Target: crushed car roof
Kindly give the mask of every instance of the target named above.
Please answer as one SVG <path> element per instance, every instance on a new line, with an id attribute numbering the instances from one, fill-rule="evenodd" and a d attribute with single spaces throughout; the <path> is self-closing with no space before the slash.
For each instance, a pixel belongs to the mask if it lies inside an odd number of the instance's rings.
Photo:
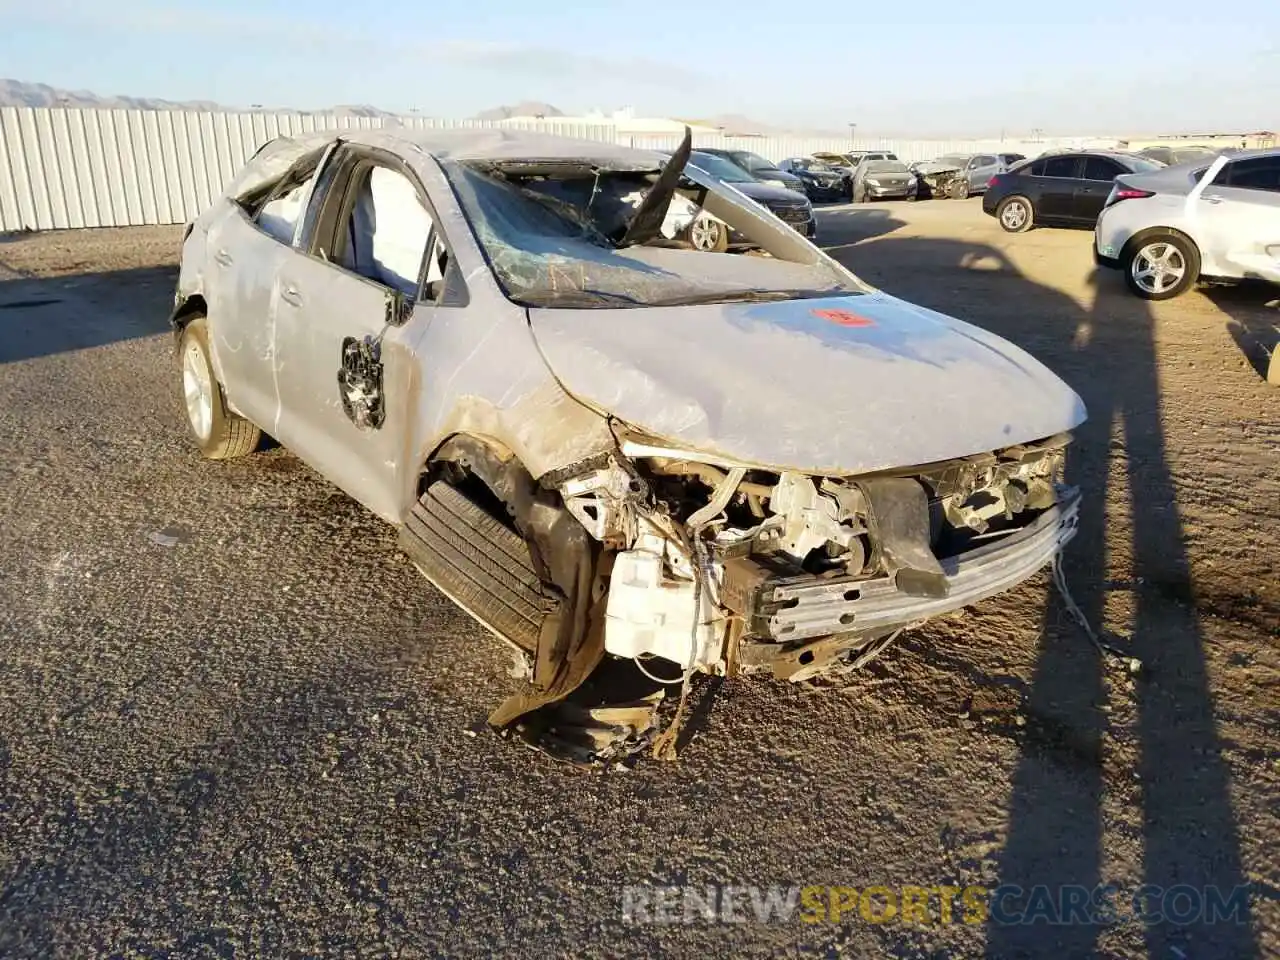
<path id="1" fill-rule="evenodd" d="M 622 146 L 613 143 L 504 128 L 453 129 L 449 130 L 400 127 L 385 127 L 374 129 L 333 129 L 292 137 L 278 138 L 296 142 L 309 149 L 338 138 L 351 142 L 387 148 L 413 148 L 440 159 L 475 160 L 493 160 L 538 158 L 557 159 L 589 158 L 630 162 L 658 162 L 662 156 L 657 152 Z"/>
<path id="2" fill-rule="evenodd" d="M 246 191 L 280 177 L 301 157 L 337 139 L 384 149 L 408 157 L 415 153 L 441 160 L 491 161 L 518 160 L 587 160 L 605 167 L 624 169 L 658 169 L 667 161 L 663 154 L 609 143 L 506 128 L 454 129 L 450 130 L 384 127 L 373 129 L 331 129 L 296 135 L 285 135 L 268 140 L 245 165 L 224 191 L 225 196 L 242 196 Z"/>

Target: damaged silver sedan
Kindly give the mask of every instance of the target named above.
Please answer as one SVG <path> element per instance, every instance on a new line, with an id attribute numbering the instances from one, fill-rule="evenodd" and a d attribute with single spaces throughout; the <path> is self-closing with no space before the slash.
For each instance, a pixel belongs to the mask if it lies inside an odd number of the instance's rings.
<path id="1" fill-rule="evenodd" d="M 265 431 L 400 531 L 401 546 L 430 581 L 518 652 L 528 671 L 518 690 L 489 717 L 498 728 L 565 699 L 607 662 L 635 659 L 647 675 L 687 684 L 692 673 L 765 672 L 795 681 L 858 662 L 903 629 L 1015 586 L 1052 560 L 1075 532 L 1078 493 L 1061 482 L 1065 445 L 1086 414 L 1078 395 L 1027 353 L 985 331 L 872 289 L 759 204 L 688 163 L 689 140 L 670 157 L 615 146 L 506 131 L 387 130 L 322 133 L 268 143 L 187 233 L 173 319 L 190 430 L 205 456 L 220 459 L 252 452 Z M 675 199 L 723 222 L 748 241 L 731 252 L 704 251 L 667 216 Z"/>

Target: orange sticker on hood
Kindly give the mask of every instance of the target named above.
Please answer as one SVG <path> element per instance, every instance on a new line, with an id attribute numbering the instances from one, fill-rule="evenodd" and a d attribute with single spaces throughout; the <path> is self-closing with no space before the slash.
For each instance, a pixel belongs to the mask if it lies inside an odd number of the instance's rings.
<path id="1" fill-rule="evenodd" d="M 867 327 L 876 325 L 874 321 L 847 310 L 839 309 L 811 309 L 812 315 L 838 325 L 848 327 Z"/>

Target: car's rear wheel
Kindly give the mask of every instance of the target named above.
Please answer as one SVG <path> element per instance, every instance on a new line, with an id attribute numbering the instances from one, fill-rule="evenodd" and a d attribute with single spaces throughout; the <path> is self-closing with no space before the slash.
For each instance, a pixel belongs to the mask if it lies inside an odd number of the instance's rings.
<path id="1" fill-rule="evenodd" d="M 178 354 L 184 405 L 191 434 L 204 456 L 210 459 L 227 459 L 244 455 L 254 451 L 261 441 L 261 432 L 258 427 L 228 410 L 221 387 L 216 378 L 209 357 L 207 325 L 204 317 L 195 317 L 182 331 Z"/>
<path id="2" fill-rule="evenodd" d="M 1031 203 L 1027 198 L 1019 196 L 1012 196 L 1001 201 L 996 210 L 997 219 L 1004 230 L 1013 233 L 1025 232 L 1032 227 L 1034 220 L 1034 211 Z"/>
<path id="3" fill-rule="evenodd" d="M 1126 283 L 1133 293 L 1146 300 L 1159 301 L 1174 298 L 1192 287 L 1198 278 L 1200 267 L 1200 258 L 1197 248 L 1185 238 L 1174 234 L 1154 234 L 1129 243 L 1122 259 Z"/>
<path id="4" fill-rule="evenodd" d="M 724 224 L 717 220 L 704 214 L 697 217 L 686 229 L 686 239 L 694 249 L 705 252 L 724 252 L 728 246 L 728 232 Z"/>

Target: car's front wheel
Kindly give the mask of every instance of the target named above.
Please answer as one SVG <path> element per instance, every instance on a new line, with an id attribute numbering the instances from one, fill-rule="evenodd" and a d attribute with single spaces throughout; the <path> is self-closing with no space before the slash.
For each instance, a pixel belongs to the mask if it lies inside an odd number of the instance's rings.
<path id="1" fill-rule="evenodd" d="M 948 184 L 947 191 L 948 198 L 960 200 L 967 199 L 970 193 L 968 181 L 960 177 Z"/>
<path id="2" fill-rule="evenodd" d="M 1126 283 L 1133 293 L 1146 300 L 1159 301 L 1174 298 L 1192 287 L 1198 278 L 1200 267 L 1200 256 L 1195 246 L 1183 237 L 1173 234 L 1155 234 L 1130 243 L 1122 259 Z"/>
<path id="3" fill-rule="evenodd" d="M 184 404 L 191 434 L 204 456 L 210 459 L 228 459 L 253 452 L 260 443 L 261 433 L 258 427 L 229 410 L 209 358 L 207 323 L 204 317 L 196 317 L 182 330 L 178 354 Z"/>
<path id="4" fill-rule="evenodd" d="M 1001 201 L 996 210 L 997 219 L 1004 230 L 1013 233 L 1025 232 L 1032 227 L 1034 219 L 1033 207 L 1027 198 L 1019 196 L 1012 196 Z"/>

